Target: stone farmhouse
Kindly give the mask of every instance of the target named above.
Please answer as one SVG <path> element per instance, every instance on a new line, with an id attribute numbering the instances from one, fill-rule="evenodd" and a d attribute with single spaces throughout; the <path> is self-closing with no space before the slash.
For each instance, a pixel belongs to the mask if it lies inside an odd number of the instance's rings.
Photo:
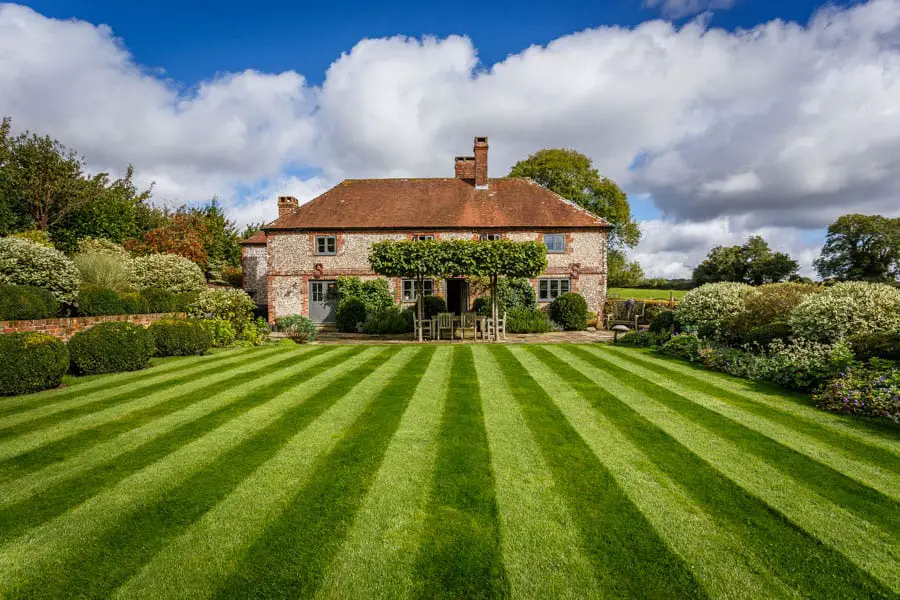
<path id="1" fill-rule="evenodd" d="M 302 206 L 291 196 L 278 197 L 279 217 L 243 243 L 244 287 L 260 306 L 267 306 L 270 323 L 285 315 L 302 314 L 321 324 L 333 321 L 335 312 L 329 293 L 339 276 L 375 278 L 367 259 L 371 244 L 385 240 L 509 239 L 516 241 L 542 241 L 547 247 L 548 267 L 545 273 L 531 281 L 541 306 L 546 306 L 559 295 L 570 290 L 584 295 L 590 310 L 601 314 L 606 300 L 608 223 L 527 178 L 488 178 L 488 138 L 475 137 L 474 156 L 460 156 L 455 158 L 455 178 L 348 179 Z M 444 279 L 426 282 L 426 292 L 444 297 L 450 311 L 458 313 L 469 309 L 475 297 L 466 279 Z M 412 280 L 388 280 L 397 302 L 413 305 L 416 299 Z"/>

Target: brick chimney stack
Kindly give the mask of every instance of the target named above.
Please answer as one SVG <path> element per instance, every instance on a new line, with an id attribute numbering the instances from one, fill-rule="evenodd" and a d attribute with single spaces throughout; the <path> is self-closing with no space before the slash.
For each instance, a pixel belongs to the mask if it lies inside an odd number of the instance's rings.
<path id="1" fill-rule="evenodd" d="M 291 213 L 299 207 L 299 202 L 295 197 L 289 196 L 278 196 L 278 217 L 281 218 Z"/>
<path id="2" fill-rule="evenodd" d="M 488 137 L 475 137 L 474 142 L 474 176 L 476 189 L 488 189 Z"/>
<path id="3" fill-rule="evenodd" d="M 475 180 L 475 160 L 474 156 L 457 156 L 455 159 L 455 177 L 460 179 L 469 180 Z"/>

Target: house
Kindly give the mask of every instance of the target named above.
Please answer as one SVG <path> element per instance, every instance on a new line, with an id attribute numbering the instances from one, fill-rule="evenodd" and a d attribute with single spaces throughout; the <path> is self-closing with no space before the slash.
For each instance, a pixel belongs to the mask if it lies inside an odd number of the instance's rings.
<path id="1" fill-rule="evenodd" d="M 606 298 L 608 222 L 526 178 L 488 178 L 488 138 L 475 137 L 474 156 L 456 156 L 454 178 L 347 179 L 303 206 L 292 196 L 278 197 L 279 217 L 243 243 L 244 287 L 260 305 L 267 307 L 269 321 L 291 314 L 302 314 L 321 324 L 334 321 L 334 307 L 329 294 L 339 276 L 376 277 L 367 260 L 371 244 L 385 240 L 509 239 L 516 241 L 540 241 L 547 245 L 548 269 L 531 282 L 543 307 L 559 295 L 570 290 L 584 295 L 590 310 L 601 314 Z M 475 298 L 466 279 L 443 279 L 426 282 L 426 292 L 444 297 L 453 313 L 468 310 Z M 412 280 L 393 279 L 388 282 L 398 302 L 412 305 L 416 299 Z"/>

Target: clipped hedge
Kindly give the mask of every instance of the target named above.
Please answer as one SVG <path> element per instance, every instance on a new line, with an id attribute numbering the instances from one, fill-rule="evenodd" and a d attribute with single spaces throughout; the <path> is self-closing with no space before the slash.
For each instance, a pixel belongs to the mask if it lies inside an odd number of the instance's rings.
<path id="1" fill-rule="evenodd" d="M 0 370 L 0 395 L 11 395 L 28 393 L 59 386 L 69 366 L 69 354 L 65 345 L 59 339 L 47 334 L 29 332 L 23 333 L 0 334 L 0 359 L 4 367 Z"/>
<path id="2" fill-rule="evenodd" d="M 366 306 L 362 300 L 352 296 L 341 299 L 337 307 L 335 320 L 338 331 L 350 333 L 356 333 L 360 324 L 366 322 L 367 311 Z"/>
<path id="3" fill-rule="evenodd" d="M 508 311 L 506 315 L 506 331 L 509 333 L 545 333 L 552 330 L 552 324 L 546 312 L 536 308 L 529 309 L 513 309 Z"/>
<path id="4" fill-rule="evenodd" d="M 44 289 L 31 286 L 9 285 L 0 285 L 0 320 L 30 320 L 52 318 L 56 316 L 59 309 L 59 304 L 51 293 Z"/>
<path id="5" fill-rule="evenodd" d="M 77 305 L 78 314 L 84 316 L 98 316 L 126 314 L 126 308 L 119 295 L 112 289 L 95 286 L 86 286 L 81 289 L 78 296 Z"/>
<path id="6" fill-rule="evenodd" d="M 147 314 L 151 313 L 147 299 L 138 292 L 128 292 L 130 293 L 121 294 L 120 299 L 125 314 L 131 315 L 142 314 Z"/>
<path id="7" fill-rule="evenodd" d="M 580 294 L 573 292 L 568 292 L 557 297 L 550 305 L 550 318 L 555 322 L 567 330 L 583 330 L 587 327 L 588 311 L 586 301 Z"/>
<path id="8" fill-rule="evenodd" d="M 207 330 L 197 321 L 185 319 L 174 319 L 170 320 L 161 320 L 151 324 L 148 330 L 153 337 L 154 344 L 157 356 L 187 356 L 204 354 L 212 345 L 212 339 Z"/>
<path id="9" fill-rule="evenodd" d="M 150 358 L 154 352 L 153 336 L 143 327 L 129 322 L 110 322 L 96 325 L 89 329 L 77 333 L 69 340 L 68 347 L 73 371 L 80 374 L 91 374 L 130 371 L 141 369 L 147 366 Z"/>
<path id="10" fill-rule="evenodd" d="M 413 311 L 415 308 L 405 310 L 397 306 L 391 306 L 369 314 L 362 326 L 363 333 L 370 334 L 395 334 L 412 332 L 414 327 Z"/>

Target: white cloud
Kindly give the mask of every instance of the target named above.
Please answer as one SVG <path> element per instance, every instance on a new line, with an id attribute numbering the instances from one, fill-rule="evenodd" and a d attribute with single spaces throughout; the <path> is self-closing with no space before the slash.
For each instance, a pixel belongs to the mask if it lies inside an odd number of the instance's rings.
<path id="1" fill-rule="evenodd" d="M 735 0 L 645 0 L 644 5 L 651 8 L 659 8 L 666 17 L 676 19 L 710 10 L 719 10 L 731 8 L 735 4 Z"/>
<path id="2" fill-rule="evenodd" d="M 492 65 L 481 64 L 470 40 L 466 37 L 365 39 L 333 62 L 321 87 L 310 87 L 301 73 L 227 72 L 187 90 L 138 64 L 108 28 L 83 22 L 48 19 L 24 7 L 0 4 L 0 114 L 13 116 L 14 127 L 46 132 L 85 154 L 93 168 L 117 171 L 134 162 L 141 182 L 156 181 L 159 202 L 203 201 L 216 193 L 242 221 L 272 217 L 275 195 L 292 191 L 305 199 L 343 177 L 446 176 L 452 173 L 452 156 L 469 151 L 473 135 L 491 136 L 491 175 L 502 176 L 515 161 L 543 147 L 573 147 L 591 156 L 598 168 L 634 194 L 648 194 L 662 211 L 666 225 L 649 224 L 639 253 L 663 272 L 683 272 L 695 259 L 697 250 L 653 249 L 681 231 L 706 249 L 713 243 L 739 243 L 750 231 L 769 231 L 798 253 L 808 250 L 789 241 L 804 229 L 819 229 L 847 211 L 900 215 L 900 0 L 875 0 L 848 8 L 823 10 L 807 26 L 773 20 L 748 31 L 711 30 L 703 16 L 679 28 L 658 19 L 632 28 L 602 27 L 562 37 L 545 46 L 533 46 Z M 711 8 L 712 2 L 668 1 L 666 6 Z M 297 172 L 321 173 L 313 181 L 290 175 Z"/>

